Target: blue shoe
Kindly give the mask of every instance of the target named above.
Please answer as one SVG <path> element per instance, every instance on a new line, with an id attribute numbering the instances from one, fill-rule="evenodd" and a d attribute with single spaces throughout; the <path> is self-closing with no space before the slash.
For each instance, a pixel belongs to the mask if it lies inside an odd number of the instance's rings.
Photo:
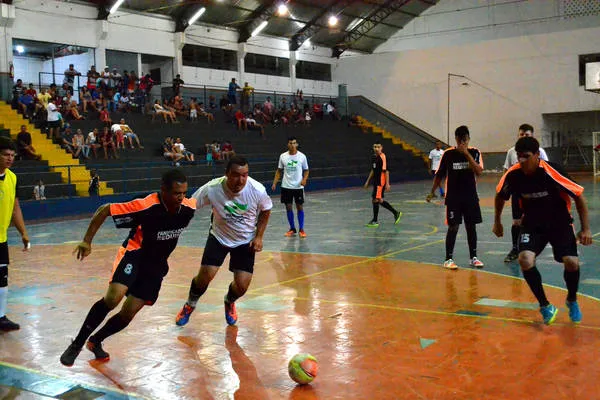
<path id="1" fill-rule="evenodd" d="M 192 312 L 194 311 L 194 308 L 190 306 L 186 303 L 177 315 L 176 318 L 176 325 L 181 326 L 182 326 L 188 323 L 190 317 Z"/>
<path id="2" fill-rule="evenodd" d="M 235 303 L 228 303 L 225 299 L 224 303 L 225 313 L 225 318 L 228 325 L 235 325 L 238 319 L 236 310 Z"/>
<path id="3" fill-rule="evenodd" d="M 582 314 L 578 304 L 577 301 L 569 302 L 571 301 L 566 301 L 566 305 L 569 310 L 569 316 L 572 322 L 577 324 L 581 322 L 582 318 Z"/>
<path id="4" fill-rule="evenodd" d="M 551 325 L 555 320 L 558 312 L 558 310 L 554 305 L 550 304 L 544 307 L 540 307 L 540 313 L 542 314 L 544 323 L 547 325 Z"/>

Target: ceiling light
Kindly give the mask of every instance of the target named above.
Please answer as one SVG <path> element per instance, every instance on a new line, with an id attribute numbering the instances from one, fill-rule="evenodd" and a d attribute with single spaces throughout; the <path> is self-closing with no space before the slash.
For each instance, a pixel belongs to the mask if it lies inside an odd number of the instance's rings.
<path id="1" fill-rule="evenodd" d="M 268 22 L 268 21 L 264 20 L 266 21 L 261 22 L 253 31 L 251 34 L 251 37 L 253 37 L 257 35 L 267 26 Z"/>
<path id="2" fill-rule="evenodd" d="M 15 50 L 20 54 L 24 53 L 25 49 L 24 46 L 20 45 L 16 45 L 18 46 L 15 46 Z"/>
<path id="3" fill-rule="evenodd" d="M 192 16 L 188 22 L 188 25 L 191 25 L 195 23 L 203 14 L 206 10 L 206 8 L 204 7 L 202 7 Z"/>
<path id="4" fill-rule="evenodd" d="M 278 14 L 278 15 L 283 16 L 287 14 L 288 12 L 288 8 L 286 4 L 285 3 L 281 3 L 281 5 L 280 3 L 277 10 Z"/>
<path id="5" fill-rule="evenodd" d="M 333 15 L 329 17 L 328 22 L 329 26 L 333 26 L 337 25 L 338 21 L 338 20 L 337 16 Z"/>
<path id="6" fill-rule="evenodd" d="M 109 12 L 111 14 L 115 13 L 120 6 L 121 6 L 124 1 L 125 0 L 117 0 L 117 1 L 111 8 Z"/>

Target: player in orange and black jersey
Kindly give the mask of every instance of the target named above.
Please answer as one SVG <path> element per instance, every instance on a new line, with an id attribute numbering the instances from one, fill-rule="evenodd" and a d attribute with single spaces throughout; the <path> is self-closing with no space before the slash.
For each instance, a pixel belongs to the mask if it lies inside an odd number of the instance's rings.
<path id="1" fill-rule="evenodd" d="M 402 213 L 394 209 L 388 202 L 383 199 L 385 191 L 390 191 L 390 183 L 389 172 L 387 168 L 387 160 L 385 155 L 382 151 L 383 147 L 379 142 L 373 144 L 372 168 L 364 186 L 366 189 L 369 185 L 370 182 L 373 178 L 373 190 L 372 194 L 373 212 L 373 219 L 365 226 L 370 227 L 379 227 L 378 219 L 379 207 L 380 205 L 394 214 L 395 225 L 399 223 L 402 215 Z"/>
<path id="2" fill-rule="evenodd" d="M 558 309 L 547 300 L 543 289 L 541 275 L 536 267 L 536 258 L 550 242 L 552 246 L 555 260 L 564 264 L 564 277 L 568 291 L 566 301 L 571 321 L 577 323 L 581 321 L 582 315 L 577 302 L 577 293 L 580 275 L 579 261 L 577 250 L 577 238 L 582 245 L 592 244 L 592 237 L 589 225 L 587 208 L 582 187 L 571 180 L 562 170 L 560 166 L 540 159 L 539 143 L 532 137 L 523 137 L 516 142 L 515 149 L 519 162 L 512 166 L 501 179 L 496 189 L 497 193 L 495 200 L 495 217 L 493 231 L 498 237 L 503 236 L 503 227 L 501 221 L 501 214 L 505 201 L 512 196 L 519 199 L 523 215 L 520 228 L 518 247 L 519 251 L 518 260 L 525 279 L 540 305 L 540 311 L 546 324 L 554 322 Z M 581 230 L 575 238 L 570 211 L 572 197 L 575 202 L 581 225 Z"/>
<path id="3" fill-rule="evenodd" d="M 457 145 L 446 150 L 443 155 L 438 169 L 435 176 L 431 193 L 426 197 L 429 202 L 434 196 L 435 190 L 439 187 L 443 179 L 446 178 L 446 195 L 445 200 L 448 229 L 446 237 L 446 257 L 442 267 L 453 269 L 458 269 L 457 265 L 453 259 L 453 253 L 459 226 L 464 218 L 470 257 L 470 265 L 481 269 L 484 265 L 477 257 L 477 241 L 476 224 L 482 223 L 482 218 L 477 191 L 476 178 L 483 172 L 483 161 L 480 151 L 476 148 L 468 146 L 470 139 L 468 127 L 463 125 L 457 128 L 455 132 L 455 137 Z"/>
<path id="4" fill-rule="evenodd" d="M 102 340 L 124 329 L 145 305 L 152 305 L 157 300 L 163 278 L 169 270 L 167 259 L 176 246 L 180 235 L 193 217 L 196 207 L 196 201 L 185 197 L 188 188 L 186 176 L 180 170 L 174 169 L 163 174 L 160 192 L 151 194 L 141 199 L 137 199 L 124 203 L 105 204 L 98 208 L 90 223 L 83 240 L 74 251 L 81 261 L 91 253 L 91 243 L 96 233 L 108 216 L 112 216 L 117 228 L 127 228 L 131 231 L 119 250 L 114 263 L 112 276 L 106 295 L 92 306 L 77 336 L 61 356 L 60 360 L 63 365 L 72 366 L 84 344 L 100 360 L 109 360 L 109 354 L 102 349 Z M 120 311 L 109 319 L 103 327 L 90 337 L 112 309 L 116 308 L 125 296 L 127 297 Z"/>

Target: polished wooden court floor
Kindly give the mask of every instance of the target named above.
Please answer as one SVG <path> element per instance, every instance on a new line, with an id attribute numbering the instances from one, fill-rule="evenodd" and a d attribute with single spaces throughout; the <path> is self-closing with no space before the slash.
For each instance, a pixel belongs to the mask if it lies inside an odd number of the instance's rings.
<path id="1" fill-rule="evenodd" d="M 390 213 L 381 209 L 379 229 L 365 227 L 371 216 L 370 191 L 355 189 L 306 194 L 307 239 L 283 237 L 287 227 L 284 210 L 277 198 L 265 241 L 265 251 L 259 254 L 250 292 L 238 301 L 238 326 L 227 327 L 223 313 L 223 298 L 232 275 L 224 266 L 185 327 L 176 326 L 173 319 L 187 297 L 190 279 L 198 269 L 209 225 L 209 210 L 200 210 L 170 260 L 170 269 L 156 306 L 144 308 L 127 329 L 104 342 L 112 360 L 101 364 L 85 348 L 71 369 L 60 365 L 59 357 L 76 333 L 91 305 L 104 294 L 117 248 L 127 234 L 107 222 L 98 233 L 92 256 L 80 263 L 70 252 L 83 235 L 89 218 L 29 225 L 33 246 L 29 253 L 20 252 L 16 230 L 10 230 L 9 317 L 22 325 L 21 331 L 0 334 L 0 397 L 8 399 L 538 399 L 600 399 L 600 292 L 599 245 L 580 247 L 582 274 L 579 300 L 584 316 L 581 325 L 573 325 L 567 317 L 562 267 L 553 261 L 549 248 L 537 259 L 550 301 L 561 308 L 555 325 L 543 326 L 535 300 L 515 265 L 502 262 L 510 247 L 509 238 L 496 239 L 491 233 L 493 189 L 498 176 L 485 176 L 480 183 L 484 221 L 479 227 L 479 256 L 487 265 L 481 270 L 469 269 L 465 232 L 461 229 L 455 251 L 459 271 L 441 269 L 444 253 L 444 206 L 423 201 L 431 182 L 396 184 L 386 198 L 405 214 L 396 226 Z M 287 376 L 287 362 L 295 353 L 309 352 L 319 360 L 319 374 L 311 385 L 298 386 Z M 600 188 L 590 179 L 584 179 L 594 235 L 600 233 Z M 510 230 L 510 209 L 504 212 L 505 230 Z"/>

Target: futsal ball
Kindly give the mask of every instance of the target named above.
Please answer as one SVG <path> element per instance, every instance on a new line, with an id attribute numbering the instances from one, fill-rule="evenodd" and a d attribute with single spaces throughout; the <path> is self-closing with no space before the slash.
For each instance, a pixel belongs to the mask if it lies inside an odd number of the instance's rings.
<path id="1" fill-rule="evenodd" d="M 299 384 L 307 384 L 312 382 L 317 375 L 318 369 L 318 364 L 315 357 L 306 353 L 301 353 L 294 356 L 288 363 L 288 372 L 291 379 Z"/>

